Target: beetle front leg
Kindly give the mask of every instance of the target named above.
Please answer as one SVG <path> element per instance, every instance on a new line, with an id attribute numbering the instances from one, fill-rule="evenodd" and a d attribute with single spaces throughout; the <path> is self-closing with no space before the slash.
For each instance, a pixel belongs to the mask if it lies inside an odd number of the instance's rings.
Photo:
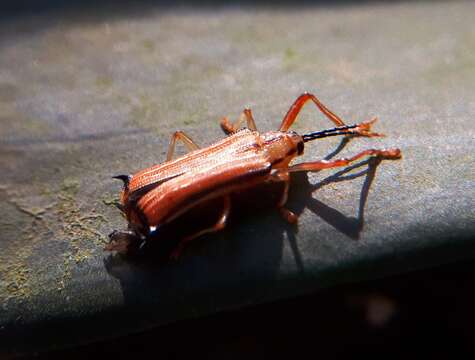
<path id="1" fill-rule="evenodd" d="M 288 169 L 289 172 L 307 171 L 317 171 L 337 167 L 345 166 L 356 160 L 366 156 L 374 156 L 378 157 L 382 159 L 389 159 L 393 160 L 401 158 L 401 153 L 400 149 L 394 148 L 392 149 L 371 149 L 363 151 L 350 158 L 344 158 L 330 161 L 328 160 L 322 160 L 311 162 L 307 162 L 290 166 Z"/>
<path id="2" fill-rule="evenodd" d="M 184 238 L 178 245 L 175 249 L 170 256 L 170 260 L 177 260 L 180 256 L 186 245 L 191 241 L 200 236 L 208 233 L 212 233 L 221 230 L 225 227 L 230 212 L 231 206 L 231 200 L 229 194 L 223 198 L 224 202 L 223 211 L 218 221 L 212 226 L 208 228 L 204 229 Z"/>
<path id="3" fill-rule="evenodd" d="M 233 124 L 229 121 L 227 117 L 224 117 L 220 122 L 221 127 L 226 134 L 232 134 L 239 130 L 240 128 L 241 123 L 245 120 L 248 128 L 255 131 L 257 130 L 251 109 L 247 108 L 243 110 L 243 111 L 236 122 Z"/>
<path id="4" fill-rule="evenodd" d="M 276 172 L 276 173 L 272 175 L 272 181 L 284 182 L 284 189 L 281 197 L 278 203 L 277 202 L 277 207 L 281 215 L 288 223 L 293 224 L 297 224 L 298 220 L 298 216 L 294 213 L 286 208 L 285 209 L 285 205 L 288 199 L 288 194 L 290 185 L 290 181 L 289 172 L 281 170 Z"/>
<path id="5" fill-rule="evenodd" d="M 297 116 L 300 112 L 305 103 L 311 100 L 328 119 L 338 126 L 343 126 L 345 125 L 344 121 L 325 106 L 315 95 L 308 93 L 304 93 L 297 98 L 293 104 L 289 109 L 283 120 L 279 129 L 279 131 L 287 131 L 295 121 Z"/>
<path id="6" fill-rule="evenodd" d="M 167 154 L 167 161 L 171 160 L 174 154 L 176 143 L 177 140 L 181 140 L 190 152 L 191 151 L 199 149 L 199 146 L 188 136 L 182 131 L 176 131 L 172 136 L 170 140 L 169 146 Z"/>

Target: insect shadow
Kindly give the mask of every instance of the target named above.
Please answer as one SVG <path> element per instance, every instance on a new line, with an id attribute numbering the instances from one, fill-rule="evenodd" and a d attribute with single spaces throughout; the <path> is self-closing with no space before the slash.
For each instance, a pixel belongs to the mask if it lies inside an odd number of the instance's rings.
<path id="1" fill-rule="evenodd" d="M 308 177 L 308 173 L 301 172 L 292 174 L 292 186 L 289 192 L 289 199 L 288 203 L 296 214 L 300 215 L 306 208 L 339 231 L 350 238 L 355 240 L 359 239 L 364 223 L 364 213 L 367 200 L 371 186 L 375 177 L 377 168 L 381 162 L 381 158 L 369 158 L 369 159 L 356 163 L 341 170 L 327 177 L 315 184 L 311 184 Z M 329 206 L 313 197 L 313 193 L 325 186 L 334 183 L 352 180 L 364 176 L 366 176 L 360 192 L 358 211 L 356 217 L 350 217 L 345 215 L 336 209 Z M 294 231 L 287 230 L 287 236 L 295 261 L 300 272 L 304 273 L 304 267 Z M 323 159 L 330 160 L 341 152 L 352 138 L 343 138 L 337 148 Z M 355 172 L 352 171 L 362 168 L 362 170 Z"/>
<path id="2" fill-rule="evenodd" d="M 125 304 L 133 305 L 150 303 L 155 298 L 155 304 L 173 304 L 173 308 L 182 315 L 199 312 L 200 301 L 209 308 L 211 302 L 216 301 L 216 308 L 225 304 L 232 306 L 248 302 L 253 303 L 260 302 L 266 295 L 262 284 L 270 284 L 275 281 L 282 260 L 285 241 L 288 241 L 297 269 L 303 274 L 305 270 L 296 236 L 297 228 L 284 221 L 276 211 L 269 211 L 268 207 L 276 204 L 282 190 L 278 185 L 273 188 L 256 188 L 249 192 L 236 194 L 233 199 L 233 212 L 226 230 L 198 239 L 191 243 L 179 261 L 175 263 L 168 262 L 168 255 L 178 241 L 176 234 L 216 218 L 222 206 L 219 201 L 198 209 L 172 226 L 160 241 L 151 241 L 151 245 L 139 254 L 125 258 L 119 254 L 110 255 L 103 260 L 108 273 L 120 280 Z M 292 173 L 292 184 L 289 196 L 289 207 L 299 216 L 306 208 L 351 239 L 358 239 L 364 223 L 364 210 L 370 188 L 380 161 L 373 158 L 345 168 L 315 184 L 311 184 L 306 173 Z M 348 217 L 337 210 L 314 198 L 313 193 L 328 184 L 355 179 L 363 175 L 365 179 L 360 194 L 358 213 L 356 217 Z M 335 156 L 345 147 L 349 140 L 345 138 L 333 152 L 324 157 L 329 159 Z M 188 294 L 193 294 L 194 311 L 186 300 Z M 155 314 L 163 321 L 171 314 L 164 310 L 162 314 Z M 244 287 L 248 291 L 240 291 Z M 160 310 L 155 306 L 155 312 Z"/>

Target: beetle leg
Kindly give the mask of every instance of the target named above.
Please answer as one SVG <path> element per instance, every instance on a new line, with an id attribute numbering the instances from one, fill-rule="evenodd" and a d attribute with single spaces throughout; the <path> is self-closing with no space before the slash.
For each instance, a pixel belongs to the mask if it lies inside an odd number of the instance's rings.
<path id="1" fill-rule="evenodd" d="M 288 199 L 288 194 L 290 186 L 290 181 L 289 172 L 281 170 L 272 175 L 272 180 L 282 182 L 284 183 L 284 189 L 281 197 L 278 203 L 277 202 L 277 207 L 281 215 L 285 220 L 291 224 L 296 224 L 298 221 L 298 216 L 294 213 L 286 208 L 285 209 L 285 205 Z"/>
<path id="2" fill-rule="evenodd" d="M 220 124 L 223 130 L 226 134 L 230 134 L 234 133 L 240 129 L 240 126 L 243 121 L 246 120 L 247 128 L 248 128 L 255 131 L 257 130 L 251 109 L 247 108 L 243 110 L 243 111 L 236 122 L 232 125 L 226 116 L 220 122 Z"/>
<path id="3" fill-rule="evenodd" d="M 336 167 L 345 166 L 354 161 L 365 156 L 374 156 L 378 157 L 382 159 L 397 159 L 401 158 L 401 153 L 399 149 L 395 148 L 391 149 L 369 149 L 361 152 L 350 158 L 344 158 L 330 161 L 328 160 L 322 160 L 297 164 L 289 167 L 288 172 L 309 171 L 317 171 Z"/>
<path id="4" fill-rule="evenodd" d="M 208 233 L 212 233 L 221 230 L 225 227 L 230 211 L 231 207 L 231 203 L 230 196 L 228 195 L 223 198 L 224 202 L 223 211 L 218 221 L 212 226 L 208 228 L 204 229 L 184 238 L 178 245 L 174 250 L 170 256 L 170 260 L 177 260 L 180 256 L 186 245 L 191 241 L 200 236 Z"/>
<path id="5" fill-rule="evenodd" d="M 343 126 L 346 124 L 338 116 L 328 109 L 325 105 L 321 103 L 317 97 L 312 94 L 308 93 L 304 93 L 297 98 L 293 104 L 289 109 L 283 120 L 279 129 L 279 131 L 287 131 L 294 122 L 297 116 L 300 112 L 302 108 L 307 101 L 312 100 L 315 104 L 326 117 L 338 126 Z"/>
<path id="6" fill-rule="evenodd" d="M 189 151 L 191 151 L 199 149 L 199 146 L 188 136 L 182 131 L 176 131 L 172 136 L 170 140 L 169 146 L 167 154 L 167 161 L 170 161 L 174 155 L 175 147 L 177 139 L 182 141 L 185 145 Z"/>

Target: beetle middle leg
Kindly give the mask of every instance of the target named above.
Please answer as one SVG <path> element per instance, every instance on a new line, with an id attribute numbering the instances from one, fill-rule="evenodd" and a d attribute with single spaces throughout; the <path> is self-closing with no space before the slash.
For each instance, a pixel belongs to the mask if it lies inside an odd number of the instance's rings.
<path id="1" fill-rule="evenodd" d="M 345 166 L 356 160 L 366 156 L 374 156 L 378 157 L 382 159 L 397 159 L 401 158 L 401 154 L 400 149 L 394 148 L 392 149 L 369 149 L 361 152 L 357 154 L 350 158 L 344 158 L 330 161 L 328 160 L 322 160 L 297 164 L 289 167 L 287 172 L 310 171 L 317 171 L 336 167 Z"/>
<path id="2" fill-rule="evenodd" d="M 208 233 L 212 233 L 221 230 L 225 227 L 230 212 L 231 206 L 231 200 L 229 194 L 223 197 L 224 204 L 222 213 L 220 217 L 216 223 L 212 226 L 199 231 L 193 234 L 182 239 L 170 256 L 170 259 L 177 260 L 180 256 L 186 245 L 191 241 L 200 236 Z"/>
<path id="3" fill-rule="evenodd" d="M 225 133 L 229 135 L 230 134 L 234 133 L 240 129 L 240 126 L 245 119 L 248 128 L 255 131 L 257 130 L 251 109 L 247 108 L 243 110 L 243 111 L 236 122 L 233 124 L 229 121 L 227 117 L 224 117 L 220 122 L 221 127 Z"/>
<path id="4" fill-rule="evenodd" d="M 176 143 L 177 140 L 181 140 L 190 152 L 191 151 L 199 149 L 199 146 L 188 136 L 182 131 L 175 131 L 170 140 L 169 146 L 167 154 L 167 161 L 171 160 L 174 154 Z"/>

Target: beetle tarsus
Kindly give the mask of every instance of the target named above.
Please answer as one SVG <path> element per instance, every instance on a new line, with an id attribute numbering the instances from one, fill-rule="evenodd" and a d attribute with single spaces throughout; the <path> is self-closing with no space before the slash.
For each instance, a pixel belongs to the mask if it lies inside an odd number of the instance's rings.
<path id="1" fill-rule="evenodd" d="M 365 137 L 384 137 L 385 135 L 380 133 L 376 133 L 371 131 L 371 127 L 378 119 L 375 117 L 369 121 L 358 124 L 356 126 L 351 135 L 353 135 Z"/>

